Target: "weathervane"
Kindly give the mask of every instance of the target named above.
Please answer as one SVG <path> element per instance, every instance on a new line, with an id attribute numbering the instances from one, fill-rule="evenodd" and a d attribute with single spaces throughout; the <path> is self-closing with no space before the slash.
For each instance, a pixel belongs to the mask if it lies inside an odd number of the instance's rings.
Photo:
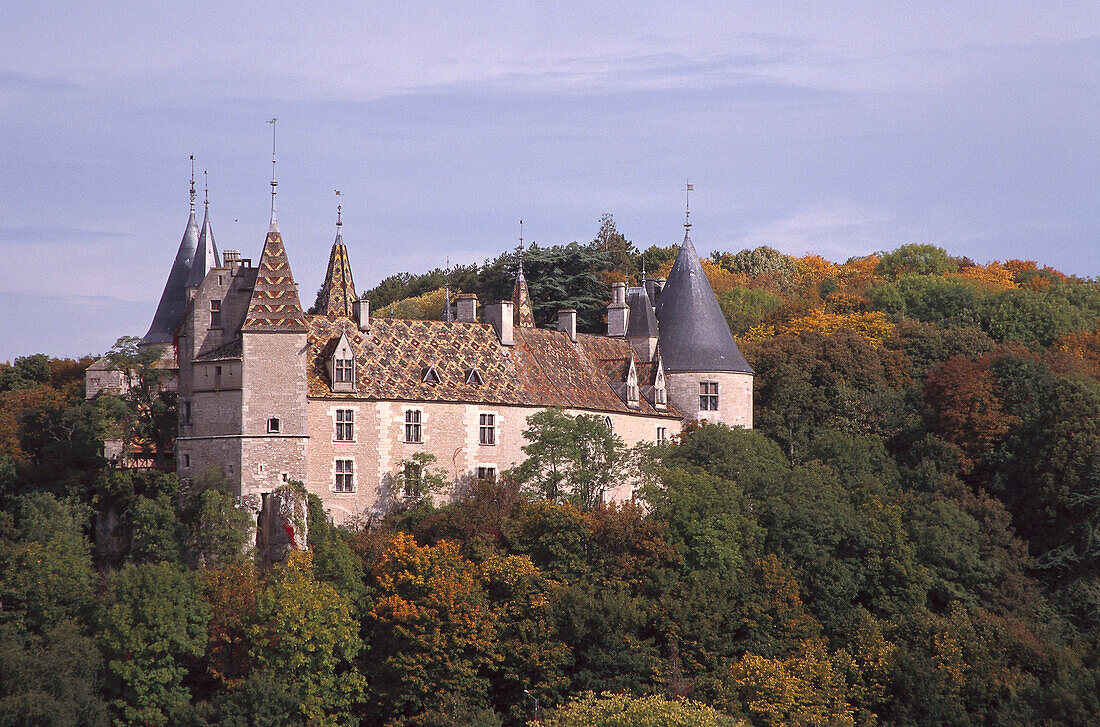
<path id="1" fill-rule="evenodd" d="M 524 279 L 523 266 L 523 220 L 519 219 L 519 244 L 518 248 L 519 256 L 517 279 Z"/>
<path id="2" fill-rule="evenodd" d="M 275 126 L 277 119 L 273 116 L 267 123 L 272 124 L 272 182 L 271 180 L 272 195 L 271 210 L 272 224 L 275 224 L 276 214 L 276 190 L 277 186 L 276 175 L 276 133 Z"/>
<path id="3" fill-rule="evenodd" d="M 208 207 L 209 203 L 208 194 L 209 189 L 208 182 L 208 173 L 206 169 L 203 170 L 204 178 L 204 206 Z"/>
<path id="4" fill-rule="evenodd" d="M 341 220 L 342 208 L 339 198 L 343 196 L 341 190 L 334 190 L 334 192 L 338 202 L 337 209 L 338 216 L 337 217 L 337 227 L 339 232 L 342 225 L 342 218 Z"/>
<path id="5" fill-rule="evenodd" d="M 686 199 L 685 206 L 685 221 L 684 225 L 685 231 L 690 230 L 691 225 L 690 220 L 690 192 L 693 191 L 693 184 L 687 182 L 684 190 Z"/>
<path id="6" fill-rule="evenodd" d="M 194 154 L 190 155 L 191 167 L 190 194 L 190 200 L 191 212 L 194 213 L 195 209 L 195 202 L 196 196 L 194 172 Z"/>

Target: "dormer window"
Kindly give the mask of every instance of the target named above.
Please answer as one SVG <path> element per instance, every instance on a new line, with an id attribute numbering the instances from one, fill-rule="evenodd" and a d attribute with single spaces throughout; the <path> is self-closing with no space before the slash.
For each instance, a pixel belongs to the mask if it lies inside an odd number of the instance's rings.
<path id="1" fill-rule="evenodd" d="M 633 360 L 631 360 L 627 376 L 626 385 L 626 400 L 629 407 L 638 407 L 640 403 L 639 400 L 639 391 L 636 368 Z"/>
<path id="2" fill-rule="evenodd" d="M 654 380 L 654 386 L 653 397 L 655 408 L 663 410 L 667 408 L 667 391 L 663 368 L 658 359 L 657 369 Z"/>
<path id="3" fill-rule="evenodd" d="M 484 384 L 484 380 L 481 374 L 477 368 L 472 368 L 467 371 L 465 379 L 465 384 L 473 386 L 480 386 Z"/>
<path id="4" fill-rule="evenodd" d="M 427 366 L 422 371 L 422 383 L 437 384 L 440 382 L 440 378 L 434 366 Z"/>
<path id="5" fill-rule="evenodd" d="M 329 361 L 329 371 L 334 392 L 354 392 L 356 388 L 356 377 L 355 354 L 350 342 L 345 333 L 341 335 L 334 348 Z"/>

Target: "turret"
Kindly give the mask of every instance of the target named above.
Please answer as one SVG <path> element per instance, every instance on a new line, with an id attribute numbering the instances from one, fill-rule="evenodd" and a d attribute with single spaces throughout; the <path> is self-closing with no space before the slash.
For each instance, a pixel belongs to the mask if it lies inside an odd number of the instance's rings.
<path id="1" fill-rule="evenodd" d="M 219 267 L 219 257 L 210 222 L 209 210 L 208 185 L 204 188 L 204 217 L 186 286 L 188 299 L 203 280 L 211 268 Z"/>
<path id="2" fill-rule="evenodd" d="M 187 303 L 186 287 L 191 274 L 192 265 L 198 248 L 199 230 L 195 214 L 195 192 L 193 170 L 190 196 L 191 202 L 190 213 L 186 228 L 178 249 L 150 327 L 140 343 L 142 346 L 171 344 L 174 340 L 175 332 L 183 316 Z"/>
<path id="3" fill-rule="evenodd" d="M 338 207 L 337 232 L 331 252 L 320 301 L 320 312 L 331 318 L 344 317 L 355 318 L 355 303 L 358 297 L 355 291 L 348 252 L 342 238 L 341 206 Z"/>

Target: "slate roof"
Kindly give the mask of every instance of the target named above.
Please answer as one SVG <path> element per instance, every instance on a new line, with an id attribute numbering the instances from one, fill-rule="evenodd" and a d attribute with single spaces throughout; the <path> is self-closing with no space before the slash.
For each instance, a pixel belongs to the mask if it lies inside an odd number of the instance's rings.
<path id="1" fill-rule="evenodd" d="M 648 296 L 644 288 L 628 288 L 626 300 L 629 310 L 627 332 L 627 337 L 658 337 L 658 323 Z"/>
<path id="2" fill-rule="evenodd" d="M 257 270 L 257 277 L 241 332 L 306 332 L 307 325 L 282 239 L 273 216 L 272 225 L 267 235 Z"/>
<path id="3" fill-rule="evenodd" d="M 206 203 L 204 217 L 191 267 L 189 276 L 186 282 L 186 287 L 196 287 L 202 282 L 209 270 L 220 265 L 219 257 L 209 219 L 209 204 Z"/>
<path id="4" fill-rule="evenodd" d="M 142 344 L 168 344 L 173 342 L 176 329 L 182 319 L 187 303 L 185 288 L 191 272 L 191 268 L 198 244 L 199 229 L 192 205 L 191 213 L 150 327 L 141 341 Z"/>
<path id="5" fill-rule="evenodd" d="M 239 338 L 195 357 L 193 361 L 211 361 L 240 359 L 243 352 L 243 341 Z"/>
<path id="6" fill-rule="evenodd" d="M 657 304 L 656 311 L 660 331 L 659 342 L 666 371 L 731 372 L 753 372 L 738 348 L 707 278 L 690 237 L 686 235 Z"/>
<path id="7" fill-rule="evenodd" d="M 529 327 L 514 328 L 515 346 L 501 346 L 491 325 L 477 323 L 373 318 L 365 333 L 348 317 L 309 316 L 309 396 L 374 400 L 441 401 L 510 405 L 547 406 L 662 416 L 679 418 L 674 411 L 657 411 L 644 399 L 639 408 L 629 408 L 611 386 L 624 380 L 631 349 L 626 340 L 579 334 L 575 344 L 563 332 Z M 330 343 L 345 331 L 356 354 L 357 392 L 351 393 L 333 392 L 328 379 L 326 352 Z M 437 384 L 424 383 L 421 377 L 426 366 L 433 366 L 441 379 Z M 466 384 L 469 370 L 476 367 L 484 384 Z M 619 375 L 623 378 L 617 381 L 608 380 Z"/>
<path id="8" fill-rule="evenodd" d="M 352 317 L 352 306 L 357 297 L 354 286 L 351 268 L 347 249 L 343 242 L 341 233 L 338 232 L 332 248 L 321 298 L 321 310 L 330 317 Z"/>

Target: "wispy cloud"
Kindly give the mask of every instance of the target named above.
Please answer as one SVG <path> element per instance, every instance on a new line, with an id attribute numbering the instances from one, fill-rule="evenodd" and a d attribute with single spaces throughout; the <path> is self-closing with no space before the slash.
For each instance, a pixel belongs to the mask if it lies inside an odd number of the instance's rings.
<path id="1" fill-rule="evenodd" d="M 834 202 L 813 205 L 793 212 L 785 216 L 759 223 L 729 242 L 730 249 L 740 249 L 768 245 L 792 255 L 819 254 L 827 258 L 841 261 L 851 257 L 870 253 L 890 245 L 894 241 L 904 241 L 908 231 L 900 228 L 894 215 L 886 211 L 869 208 L 848 202 Z"/>

